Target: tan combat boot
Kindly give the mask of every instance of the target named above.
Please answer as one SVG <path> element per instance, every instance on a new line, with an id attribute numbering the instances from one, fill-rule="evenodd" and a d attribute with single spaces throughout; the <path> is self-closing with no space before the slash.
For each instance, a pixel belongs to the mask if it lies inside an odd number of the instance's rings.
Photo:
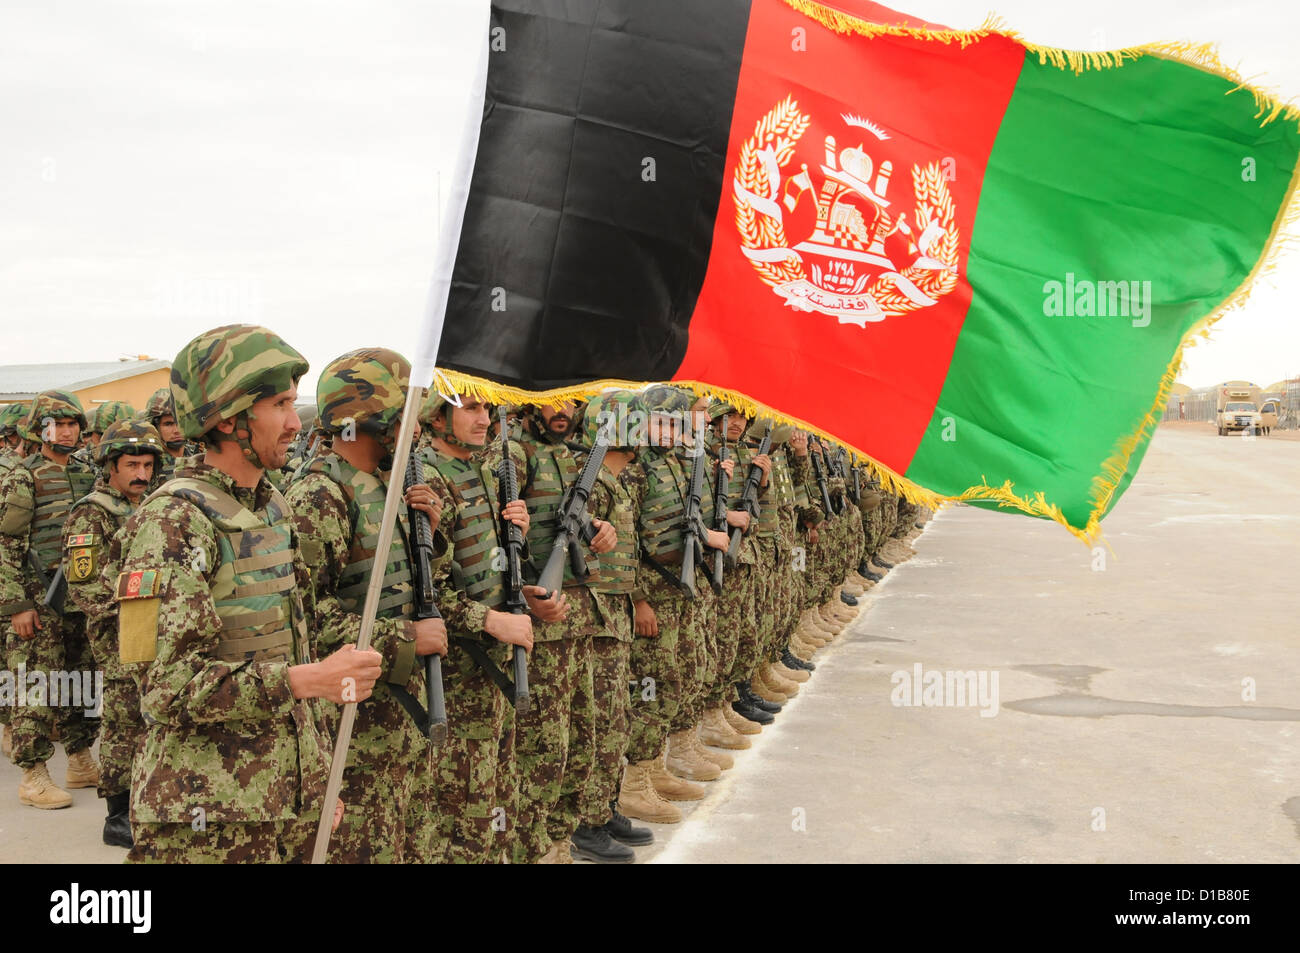
<path id="1" fill-rule="evenodd" d="M 650 773 L 651 782 L 659 796 L 668 801 L 702 800 L 708 793 L 704 787 L 677 776 L 668 770 L 666 765 L 667 745 L 653 764 Z"/>
<path id="2" fill-rule="evenodd" d="M 774 672 L 781 678 L 801 684 L 807 682 L 810 677 L 810 673 L 802 669 L 792 669 L 785 665 L 783 661 L 776 661 L 772 666 Z"/>
<path id="3" fill-rule="evenodd" d="M 69 807 L 73 800 L 72 796 L 66 791 L 56 786 L 50 777 L 45 763 L 41 762 L 24 771 L 19 787 L 19 798 L 21 803 L 43 809 L 56 809 Z"/>
<path id="4" fill-rule="evenodd" d="M 100 780 L 99 769 L 89 749 L 85 749 L 69 756 L 66 777 L 66 786 L 70 789 L 78 788 L 97 787 Z"/>
<path id="5" fill-rule="evenodd" d="M 843 622 L 834 617 L 834 608 L 828 603 L 823 605 L 818 609 L 817 614 L 825 629 L 829 630 L 832 638 L 838 635 L 844 626 Z"/>
<path id="6" fill-rule="evenodd" d="M 572 865 L 574 862 L 571 852 L 571 842 L 567 839 L 555 845 L 555 858 L 554 863 L 561 865 Z"/>
<path id="7" fill-rule="evenodd" d="M 844 592 L 855 597 L 861 596 L 865 594 L 865 588 L 859 584 L 851 577 L 846 577 L 841 587 Z"/>
<path id="8" fill-rule="evenodd" d="M 761 733 L 761 726 L 736 712 L 729 706 L 725 706 L 722 710 L 723 716 L 732 729 L 741 735 L 756 735 Z"/>
<path id="9" fill-rule="evenodd" d="M 670 773 L 691 781 L 711 781 L 721 777 L 721 770 L 713 761 L 702 756 L 698 751 L 694 742 L 695 732 L 693 727 L 670 735 L 665 762 L 665 766 Z"/>
<path id="10" fill-rule="evenodd" d="M 729 770 L 734 767 L 734 761 L 731 756 L 721 751 L 715 751 L 706 746 L 700 737 L 697 730 L 692 730 L 687 734 L 687 739 L 691 744 L 694 751 L 700 758 L 716 766 L 722 771 Z"/>
<path id="11" fill-rule="evenodd" d="M 732 727 L 725 717 L 722 707 L 706 709 L 700 732 L 700 737 L 704 744 L 726 749 L 741 750 L 751 748 L 751 742 Z"/>
<path id="12" fill-rule="evenodd" d="M 7 724 L 3 726 L 2 737 L 0 737 L 0 751 L 6 759 L 11 759 L 13 748 L 11 731 L 9 725 Z"/>
<path id="13" fill-rule="evenodd" d="M 786 695 L 769 687 L 761 675 L 762 669 L 760 668 L 751 679 L 751 688 L 756 695 L 763 700 L 776 704 L 784 704 L 789 700 Z"/>
<path id="14" fill-rule="evenodd" d="M 833 616 L 846 624 L 857 617 L 857 609 L 846 605 L 836 600 L 838 604 L 832 604 L 832 610 Z"/>
<path id="15" fill-rule="evenodd" d="M 643 761 L 627 766 L 618 797 L 618 811 L 625 816 L 650 822 L 668 824 L 681 822 L 682 816 L 680 811 L 661 797 L 651 780 L 652 770 L 657 761 Z"/>
<path id="16" fill-rule="evenodd" d="M 770 689 L 791 698 L 798 694 L 799 686 L 797 682 L 783 678 L 776 672 L 774 664 L 766 661 L 760 668 L 761 676 Z"/>
<path id="17" fill-rule="evenodd" d="M 549 865 L 558 863 L 558 857 L 559 845 L 557 842 L 553 842 L 549 849 L 540 857 L 534 861 L 534 865 Z"/>
<path id="18" fill-rule="evenodd" d="M 797 630 L 792 636 L 788 647 L 792 654 L 797 658 L 805 662 L 810 662 L 815 652 L 815 647 L 806 641 L 802 632 Z"/>

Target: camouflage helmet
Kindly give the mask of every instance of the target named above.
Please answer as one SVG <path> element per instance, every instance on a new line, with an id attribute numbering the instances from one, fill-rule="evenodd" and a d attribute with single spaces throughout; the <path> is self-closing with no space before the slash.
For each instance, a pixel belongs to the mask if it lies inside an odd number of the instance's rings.
<path id="1" fill-rule="evenodd" d="M 146 421 L 126 417 L 111 424 L 105 430 L 97 448 L 95 460 L 101 467 L 119 456 L 151 453 L 161 459 L 165 451 L 164 444 L 157 430 Z"/>
<path id="2" fill-rule="evenodd" d="M 0 437 L 5 437 L 18 432 L 18 425 L 28 416 L 29 406 L 22 403 L 12 403 L 4 406 L 0 411 Z"/>
<path id="3" fill-rule="evenodd" d="M 139 413 L 139 417 L 156 425 L 161 418 L 165 416 L 177 417 L 171 387 L 162 387 L 155 391 L 148 400 L 143 410 Z"/>
<path id="4" fill-rule="evenodd" d="M 696 395 L 688 389 L 669 385 L 660 384 L 650 386 L 643 391 L 643 401 L 651 413 L 681 413 L 690 410 L 697 400 Z"/>
<path id="5" fill-rule="evenodd" d="M 708 417 L 710 421 L 716 421 L 724 416 L 739 413 L 738 409 L 732 404 L 728 402 L 716 399 L 711 401 L 708 410 Z"/>
<path id="6" fill-rule="evenodd" d="M 58 390 L 48 390 L 36 396 L 26 419 L 26 437 L 34 442 L 48 442 L 61 452 L 71 452 L 76 447 L 66 447 L 47 440 L 42 432 L 43 422 L 48 419 L 75 419 L 84 432 L 87 422 L 82 406 L 76 395 L 70 392 Z"/>
<path id="7" fill-rule="evenodd" d="M 174 401 L 176 421 L 185 437 L 193 439 L 203 436 L 221 421 L 244 414 L 259 400 L 289 390 L 308 369 L 307 359 L 267 328 L 250 325 L 227 325 L 203 333 L 184 346 L 173 363 L 171 374 L 171 391 Z"/>
<path id="8" fill-rule="evenodd" d="M 379 437 L 387 434 L 401 414 L 411 373 L 411 363 L 395 351 L 381 348 L 363 348 L 346 353 L 328 364 L 322 372 L 317 385 L 317 426 L 326 432 L 338 433 L 352 421 L 360 431 Z"/>
<path id="9" fill-rule="evenodd" d="M 649 411 L 640 393 L 626 390 L 616 390 L 603 393 L 587 402 L 580 432 L 582 442 L 589 447 L 594 446 L 600 429 L 609 423 L 609 448 L 614 449 L 631 449 L 646 438 L 645 424 Z"/>
<path id="10" fill-rule="evenodd" d="M 97 427 L 98 411 L 97 407 L 92 407 L 84 412 L 87 422 L 83 433 L 98 433 L 102 432 L 102 428 Z"/>
<path id="11" fill-rule="evenodd" d="M 98 407 L 94 424 L 91 429 L 95 432 L 103 433 L 113 424 L 122 420 L 129 420 L 136 417 L 136 411 L 132 406 L 124 401 L 108 401 Z"/>

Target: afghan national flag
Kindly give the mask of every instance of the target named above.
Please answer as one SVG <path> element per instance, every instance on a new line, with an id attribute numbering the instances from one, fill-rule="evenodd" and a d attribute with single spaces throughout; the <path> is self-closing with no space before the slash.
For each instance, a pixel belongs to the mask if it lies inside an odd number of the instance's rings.
<path id="1" fill-rule="evenodd" d="M 869 457 L 890 484 L 914 499 L 960 498 L 1051 517 L 1088 538 L 1136 472 L 1174 379 L 1183 346 L 1249 291 L 1297 189 L 1298 113 L 1247 87 L 1202 47 L 1151 47 L 1096 54 L 1038 48 L 1003 30 L 950 31 L 859 0 L 656 0 L 498 0 L 491 5 L 481 127 L 468 135 L 467 202 L 430 304 L 436 317 L 448 296 L 436 361 L 454 387 L 499 400 L 587 393 L 612 382 L 681 381 L 827 434 Z"/>

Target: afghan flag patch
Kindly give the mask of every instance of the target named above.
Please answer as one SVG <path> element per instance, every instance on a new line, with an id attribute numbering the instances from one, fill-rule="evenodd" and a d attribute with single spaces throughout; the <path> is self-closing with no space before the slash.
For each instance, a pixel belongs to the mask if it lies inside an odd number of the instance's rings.
<path id="1" fill-rule="evenodd" d="M 144 571 L 123 572 L 119 574 L 116 590 L 117 598 L 121 600 L 155 598 L 160 588 L 159 583 L 159 572 L 155 570 L 142 570 Z"/>

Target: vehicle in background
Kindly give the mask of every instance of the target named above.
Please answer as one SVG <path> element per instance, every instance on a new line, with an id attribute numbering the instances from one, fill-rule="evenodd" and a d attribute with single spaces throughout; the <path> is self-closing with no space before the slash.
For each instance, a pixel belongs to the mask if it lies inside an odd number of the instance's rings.
<path id="1" fill-rule="evenodd" d="M 1240 431 L 1246 431 L 1252 434 L 1260 433 L 1263 423 L 1259 405 L 1261 390 L 1258 386 L 1246 381 L 1229 381 L 1220 385 L 1218 392 L 1216 423 L 1220 436 Z"/>
<path id="2" fill-rule="evenodd" d="M 1261 426 L 1264 434 L 1268 434 L 1278 421 L 1279 402 L 1275 400 L 1266 400 L 1260 408 L 1261 420 Z"/>

